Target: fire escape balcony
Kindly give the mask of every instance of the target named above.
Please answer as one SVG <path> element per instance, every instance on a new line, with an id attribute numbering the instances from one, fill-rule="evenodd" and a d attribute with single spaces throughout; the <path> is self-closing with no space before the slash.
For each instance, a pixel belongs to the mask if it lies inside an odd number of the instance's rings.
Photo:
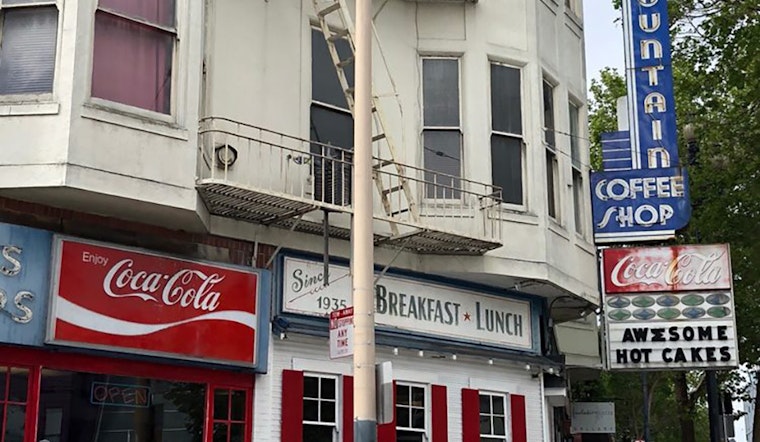
<path id="1" fill-rule="evenodd" d="M 224 118 L 209 117 L 201 120 L 199 134 L 199 167 L 196 187 L 209 212 L 214 215 L 323 236 L 325 227 L 331 237 L 350 241 L 350 216 L 353 212 L 352 199 L 353 154 L 351 150 L 323 144 Z M 498 187 L 404 164 L 374 156 L 374 179 L 377 190 L 374 197 L 374 222 L 375 242 L 377 246 L 400 247 L 420 254 L 444 254 L 479 255 L 501 246 L 501 191 Z M 329 225 L 323 221 L 327 213 L 347 214 L 329 218 Z"/>

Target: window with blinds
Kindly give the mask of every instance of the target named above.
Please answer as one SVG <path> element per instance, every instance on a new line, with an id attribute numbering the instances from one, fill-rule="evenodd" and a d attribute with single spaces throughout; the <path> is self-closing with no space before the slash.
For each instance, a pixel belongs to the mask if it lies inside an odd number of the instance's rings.
<path id="1" fill-rule="evenodd" d="M 26 0 L 0 0 L 0 95 L 52 94 L 55 69 L 58 21 L 58 9 L 54 1 Z"/>

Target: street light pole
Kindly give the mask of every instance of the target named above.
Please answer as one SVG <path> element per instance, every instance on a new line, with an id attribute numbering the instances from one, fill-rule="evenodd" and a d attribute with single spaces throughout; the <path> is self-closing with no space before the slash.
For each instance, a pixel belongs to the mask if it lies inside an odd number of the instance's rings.
<path id="1" fill-rule="evenodd" d="M 356 442 L 377 442 L 375 364 L 374 286 L 373 233 L 372 217 L 373 209 L 372 178 L 371 65 L 371 0 L 356 0 L 354 127 L 354 191 L 352 203 L 354 207 L 352 247 L 352 289 L 354 312 L 354 353 L 353 357 L 354 393 L 354 436 Z"/>

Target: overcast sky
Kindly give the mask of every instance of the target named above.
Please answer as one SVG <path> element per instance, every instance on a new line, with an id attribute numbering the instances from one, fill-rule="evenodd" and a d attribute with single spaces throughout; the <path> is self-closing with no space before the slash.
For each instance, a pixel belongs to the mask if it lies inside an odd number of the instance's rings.
<path id="1" fill-rule="evenodd" d="M 589 84 L 592 78 L 598 78 L 599 71 L 605 67 L 616 67 L 622 74 L 624 65 L 622 24 L 619 19 L 621 14 L 614 9 L 610 0 L 587 0 L 584 6 L 584 22 L 586 45 L 587 76 Z"/>

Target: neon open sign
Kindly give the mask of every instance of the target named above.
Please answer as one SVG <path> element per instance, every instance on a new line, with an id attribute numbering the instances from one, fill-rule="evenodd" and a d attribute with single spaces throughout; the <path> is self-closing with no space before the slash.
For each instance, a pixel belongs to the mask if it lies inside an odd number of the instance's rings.
<path id="1" fill-rule="evenodd" d="M 151 396 L 150 388 L 145 386 L 106 383 L 100 382 L 93 382 L 91 388 L 91 393 L 90 402 L 95 405 L 118 406 L 123 407 L 142 408 L 146 408 L 150 406 Z"/>

